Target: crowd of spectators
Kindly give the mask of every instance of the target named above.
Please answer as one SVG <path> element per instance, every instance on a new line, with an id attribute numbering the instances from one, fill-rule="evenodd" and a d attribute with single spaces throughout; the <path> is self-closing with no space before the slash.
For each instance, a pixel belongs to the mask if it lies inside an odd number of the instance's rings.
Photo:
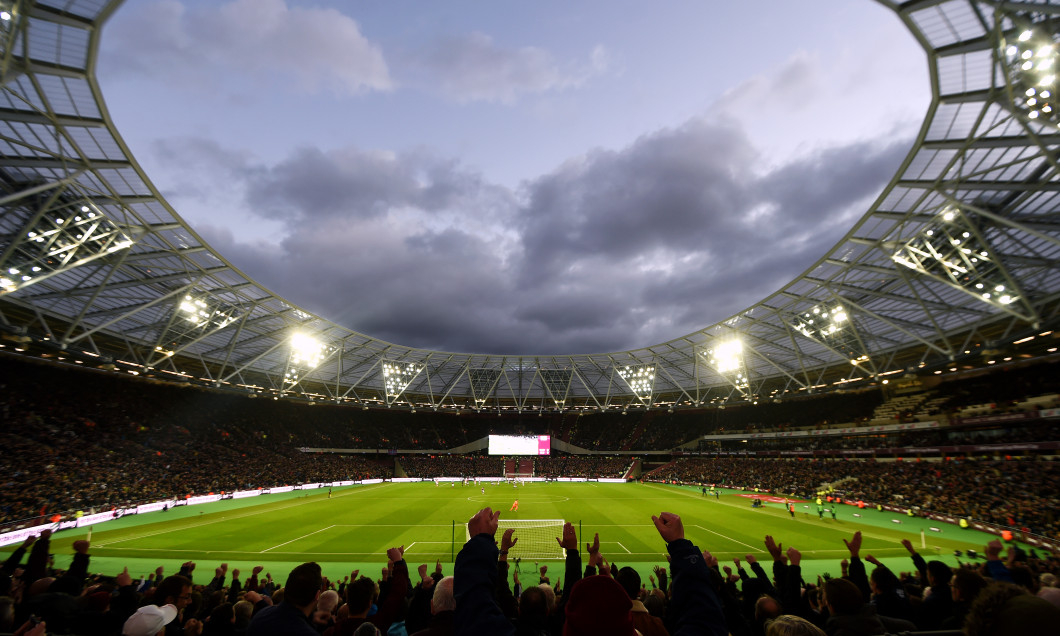
<path id="1" fill-rule="evenodd" d="M 623 415 L 612 413 L 518 418 L 379 411 L 275 401 L 31 361 L 0 355 L 0 416 L 6 424 L 0 432 L 0 524 L 81 510 L 85 513 L 151 500 L 309 482 L 391 477 L 396 459 L 384 449 L 403 446 L 412 449 L 467 443 L 493 433 L 551 433 L 588 448 L 664 448 L 711 431 L 758 430 L 772 417 L 773 428 L 827 423 L 862 415 L 880 401 L 877 393 L 839 394 L 738 408 L 667 412 L 660 409 Z M 777 491 L 812 493 L 823 484 L 844 479 L 859 497 L 1002 523 L 1010 520 L 1054 537 L 1058 529 L 1055 465 L 956 461 L 940 464 L 904 464 L 911 479 L 881 479 L 891 468 L 873 463 L 815 461 L 804 463 L 721 459 L 680 461 L 665 468 L 658 478 L 747 484 Z M 1052 419 L 1022 421 L 1018 427 L 959 427 L 885 435 L 797 438 L 755 442 L 757 448 L 811 450 L 1057 440 L 1058 427 Z M 1002 409 L 1033 393 L 1052 390 L 1055 362 L 946 383 L 954 405 L 989 401 L 995 378 Z M 401 467 L 412 477 L 504 475 L 503 460 L 480 455 L 397 455 Z M 631 458 L 562 455 L 536 459 L 536 476 L 624 476 Z M 302 452 L 306 449 L 370 450 L 367 454 Z M 716 450 L 749 448 L 746 442 L 713 443 Z M 1034 470 L 1041 487 L 1024 489 Z"/>
<path id="2" fill-rule="evenodd" d="M 697 546 L 687 534 L 679 515 L 665 511 L 651 518 L 668 556 L 654 565 L 646 582 L 633 567 L 620 567 L 602 548 L 599 534 L 581 548 L 573 524 L 566 523 L 556 541 L 566 550 L 561 573 L 508 558 L 520 537 L 513 528 L 498 534 L 499 513 L 485 507 L 468 520 L 468 537 L 448 575 L 440 562 L 412 566 L 400 546 L 389 548 L 378 580 L 355 571 L 339 580 L 328 580 L 317 563 L 303 563 L 275 579 L 259 565 L 230 568 L 226 563 L 204 576 L 190 560 L 170 577 L 162 569 L 135 579 L 127 568 L 115 575 L 92 573 L 90 541 L 74 541 L 72 562 L 66 571 L 50 567 L 50 531 L 28 539 L 0 567 L 0 632 L 36 636 L 47 633 L 89 636 L 346 636 L 479 634 L 493 636 L 659 636 L 676 635 L 739 636 L 837 636 L 959 629 L 970 636 L 1055 634 L 1060 620 L 1060 558 L 1029 553 L 994 540 L 983 548 L 984 561 L 958 562 L 957 567 L 922 557 L 908 539 L 901 542 L 910 555 L 909 567 L 896 572 L 862 549 L 861 531 L 844 540 L 845 552 L 832 570 L 812 580 L 802 572 L 802 551 L 832 550 L 824 545 L 784 545 L 784 536 L 765 535 L 763 545 L 771 563 L 761 563 L 752 553 L 725 563 L 709 552 L 711 536 L 694 537 L 707 542 Z"/>
<path id="3" fill-rule="evenodd" d="M 1052 538 L 1060 538 L 1060 462 L 1040 460 L 960 460 L 937 462 L 721 458 L 680 458 L 647 474 L 645 478 L 760 490 L 811 498 L 829 484 L 835 484 L 834 492 L 848 499 L 897 506 L 920 512 L 934 512 L 1014 527 Z"/>
<path id="4" fill-rule="evenodd" d="M 497 477 L 504 476 L 504 460 L 501 456 L 478 455 L 440 455 L 436 456 L 414 455 L 400 456 L 398 461 L 409 477 L 429 478 L 444 477 Z"/>
<path id="5" fill-rule="evenodd" d="M 535 473 L 536 477 L 554 478 L 558 477 L 613 478 L 619 478 L 624 477 L 632 462 L 630 457 L 619 457 L 568 455 L 556 454 L 546 457 L 535 457 Z"/>

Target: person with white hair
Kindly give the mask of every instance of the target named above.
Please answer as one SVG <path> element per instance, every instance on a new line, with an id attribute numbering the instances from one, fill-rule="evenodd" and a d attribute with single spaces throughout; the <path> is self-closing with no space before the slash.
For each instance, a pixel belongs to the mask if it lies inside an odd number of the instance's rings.
<path id="1" fill-rule="evenodd" d="M 454 632 L 454 617 L 456 606 L 453 583 L 454 579 L 451 575 L 441 579 L 435 586 L 430 606 L 432 616 L 430 626 L 411 635 L 412 636 L 451 636 Z"/>

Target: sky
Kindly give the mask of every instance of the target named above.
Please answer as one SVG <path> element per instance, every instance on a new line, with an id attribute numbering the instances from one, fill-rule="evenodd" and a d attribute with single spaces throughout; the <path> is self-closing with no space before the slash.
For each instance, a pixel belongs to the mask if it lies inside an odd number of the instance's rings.
<path id="1" fill-rule="evenodd" d="M 871 0 L 742 0 L 738 2 L 593 0 L 520 3 L 470 1 L 128 0 L 104 28 L 97 72 L 109 112 L 134 156 L 175 211 L 227 260 L 267 288 L 309 311 L 356 331 L 401 345 L 457 352 L 539 355 L 620 351 L 664 342 L 723 320 L 778 290 L 829 251 L 879 195 L 911 148 L 930 101 L 926 56 L 892 12 Z"/>

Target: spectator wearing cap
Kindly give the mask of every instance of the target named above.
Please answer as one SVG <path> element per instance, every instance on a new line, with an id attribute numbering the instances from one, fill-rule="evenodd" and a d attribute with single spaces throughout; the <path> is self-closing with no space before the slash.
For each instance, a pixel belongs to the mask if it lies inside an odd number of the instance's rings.
<path id="1" fill-rule="evenodd" d="M 164 633 L 166 628 L 176 617 L 179 611 L 173 604 L 159 605 L 146 605 L 140 608 L 123 623 L 122 636 L 157 636 Z"/>

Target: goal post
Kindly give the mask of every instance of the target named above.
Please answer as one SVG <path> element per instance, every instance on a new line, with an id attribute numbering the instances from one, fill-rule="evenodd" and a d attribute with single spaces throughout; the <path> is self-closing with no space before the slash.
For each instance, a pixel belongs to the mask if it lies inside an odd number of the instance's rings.
<path id="1" fill-rule="evenodd" d="M 508 556 L 509 561 L 515 558 L 534 560 L 565 559 L 565 552 L 558 544 L 556 539 L 562 537 L 564 523 L 564 519 L 524 519 L 514 520 L 502 518 L 498 520 L 498 527 L 496 539 L 499 543 L 505 531 L 512 527 L 515 531 L 514 537 L 518 541 L 510 550 Z M 465 541 L 471 539 L 470 532 L 465 527 Z"/>

